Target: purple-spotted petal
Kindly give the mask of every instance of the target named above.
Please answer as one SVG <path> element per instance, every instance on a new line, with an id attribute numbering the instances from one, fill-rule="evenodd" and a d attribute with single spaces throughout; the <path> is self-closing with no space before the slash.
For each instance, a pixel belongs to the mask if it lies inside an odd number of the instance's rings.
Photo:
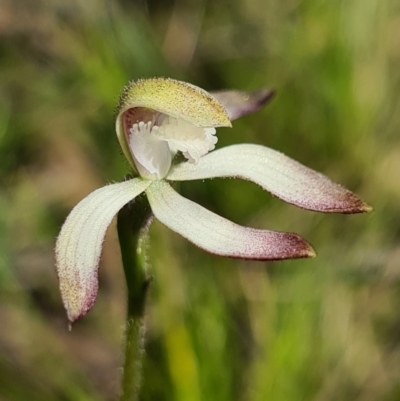
<path id="1" fill-rule="evenodd" d="M 85 314 L 93 305 L 97 296 L 98 284 L 98 269 L 103 242 L 108 227 L 116 213 L 127 203 L 141 193 L 150 185 L 150 181 L 146 181 L 139 179 L 134 179 L 125 182 L 109 185 L 94 191 L 80 202 L 72 211 L 67 218 L 57 239 L 55 252 L 57 272 L 59 278 L 61 294 L 68 318 L 71 323 Z"/>
<path id="2" fill-rule="evenodd" d="M 297 258 L 314 257 L 315 253 L 312 247 L 306 241 L 296 234 L 270 231 L 244 227 L 236 224 L 211 212 L 199 205 L 183 197 L 176 192 L 164 181 L 155 181 L 147 188 L 146 193 L 155 217 L 165 225 L 181 235 L 199 247 L 213 254 L 236 258 L 258 260 L 276 260 Z"/>
<path id="3" fill-rule="evenodd" d="M 275 94 L 274 90 L 264 88 L 251 92 L 246 92 L 234 90 L 227 90 L 210 92 L 225 108 L 231 121 L 246 115 L 256 112 L 271 101 Z"/>
<path id="4" fill-rule="evenodd" d="M 333 182 L 322 174 L 308 168 L 279 152 L 263 146 L 248 144 L 242 144 L 226 147 L 208 154 L 201 159 L 197 165 L 182 163 L 173 167 L 167 177 L 168 180 L 175 181 L 190 180 L 221 177 L 239 177 L 254 182 L 284 201 L 306 209 L 322 212 L 355 213 L 368 212 L 371 208 L 354 194 L 343 187 Z"/>

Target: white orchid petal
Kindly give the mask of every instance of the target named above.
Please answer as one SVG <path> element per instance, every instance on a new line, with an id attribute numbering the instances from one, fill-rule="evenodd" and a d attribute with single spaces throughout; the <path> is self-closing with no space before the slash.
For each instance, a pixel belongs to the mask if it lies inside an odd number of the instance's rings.
<path id="1" fill-rule="evenodd" d="M 164 181 L 155 181 L 146 191 L 152 210 L 156 218 L 169 228 L 178 233 L 201 248 L 213 254 L 237 258 L 259 260 L 277 260 L 291 258 L 314 257 L 315 253 L 312 247 L 303 239 L 296 234 L 270 231 L 251 228 L 240 226 L 211 212 L 199 205 L 183 197 L 176 192 Z"/>
<path id="2" fill-rule="evenodd" d="M 170 149 L 166 141 L 161 139 L 152 133 L 132 128 L 131 132 L 129 144 L 135 163 L 140 175 L 148 179 L 160 179 L 164 178 L 170 169 L 172 158 Z"/>
<path id="3" fill-rule="evenodd" d="M 172 167 L 167 177 L 168 180 L 175 181 L 190 180 L 221 177 L 239 177 L 254 182 L 284 201 L 306 209 L 322 212 L 357 213 L 371 211 L 370 207 L 350 191 L 332 181 L 323 175 L 299 163 L 279 152 L 263 146 L 248 144 L 243 144 L 226 147 L 202 157 L 197 165 L 182 163 Z"/>
<path id="4" fill-rule="evenodd" d="M 197 163 L 199 159 L 210 151 L 214 149 L 217 142 L 216 132 L 215 128 L 210 128 L 198 127 L 183 120 L 167 116 L 162 123 L 157 131 L 157 135 L 164 140 L 167 141 L 172 152 L 181 151 L 186 158 L 192 163 Z"/>
<path id="5" fill-rule="evenodd" d="M 67 218 L 58 237 L 55 250 L 57 271 L 60 283 L 60 290 L 69 321 L 72 322 L 85 314 L 92 307 L 97 295 L 98 285 L 97 275 L 103 241 L 108 227 L 116 213 L 127 203 L 141 193 L 149 186 L 150 182 L 136 178 L 125 182 L 108 185 L 93 192 L 81 201 L 72 211 Z"/>

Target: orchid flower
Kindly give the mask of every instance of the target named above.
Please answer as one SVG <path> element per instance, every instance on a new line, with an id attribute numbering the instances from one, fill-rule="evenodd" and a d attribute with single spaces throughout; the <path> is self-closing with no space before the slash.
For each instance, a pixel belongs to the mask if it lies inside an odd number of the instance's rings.
<path id="1" fill-rule="evenodd" d="M 98 269 L 105 233 L 113 218 L 123 206 L 141 194 L 145 193 L 155 217 L 163 224 L 206 251 L 216 255 L 253 260 L 275 260 L 314 257 L 315 252 L 311 245 L 298 235 L 293 233 L 271 231 L 240 226 L 179 195 L 171 186 L 170 182 L 222 177 L 234 177 L 252 181 L 282 200 L 305 209 L 322 212 L 357 213 L 369 211 L 370 207 L 351 192 L 322 175 L 267 147 L 250 144 L 233 145 L 212 152 L 217 141 L 216 127 L 230 127 L 232 120 L 261 108 L 273 96 L 271 91 L 263 90 L 250 93 L 234 91 L 224 91 L 211 94 L 190 84 L 170 79 L 154 78 L 132 82 L 124 89 L 117 108 L 116 133 L 124 154 L 135 172 L 137 177 L 123 182 L 108 185 L 93 192 L 79 203 L 72 211 L 64 223 L 56 243 L 56 261 L 62 297 L 69 321 L 73 322 L 87 312 L 94 304 L 98 289 Z M 176 163 L 176 153 L 183 155 Z"/>

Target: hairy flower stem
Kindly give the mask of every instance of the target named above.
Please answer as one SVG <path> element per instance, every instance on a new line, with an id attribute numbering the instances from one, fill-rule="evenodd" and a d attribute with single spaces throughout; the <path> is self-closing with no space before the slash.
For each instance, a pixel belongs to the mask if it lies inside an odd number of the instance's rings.
<path id="1" fill-rule="evenodd" d="M 148 231 L 152 218 L 151 211 L 146 198 L 142 196 L 122 208 L 118 214 L 117 226 L 123 264 L 127 287 L 127 317 L 125 331 L 125 357 L 123 374 L 121 386 L 121 401 L 137 401 L 139 397 L 146 328 L 145 323 L 145 308 L 150 279 L 147 273 L 146 249 L 148 238 Z"/>

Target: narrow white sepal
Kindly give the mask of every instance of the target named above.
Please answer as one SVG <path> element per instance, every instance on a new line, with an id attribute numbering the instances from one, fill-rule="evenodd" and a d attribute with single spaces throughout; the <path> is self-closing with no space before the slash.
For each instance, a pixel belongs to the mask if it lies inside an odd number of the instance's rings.
<path id="1" fill-rule="evenodd" d="M 150 185 L 150 181 L 137 178 L 124 182 L 108 185 L 93 192 L 81 201 L 71 212 L 65 222 L 57 239 L 55 251 L 57 271 L 60 283 L 60 289 L 64 305 L 70 322 L 74 321 L 85 314 L 93 305 L 97 296 L 98 284 L 98 269 L 102 247 L 107 228 L 118 211 L 127 203 L 145 190 Z"/>
<path id="2" fill-rule="evenodd" d="M 199 247 L 211 253 L 218 255 L 244 259 L 263 260 L 275 260 L 291 258 L 312 257 L 316 255 L 313 249 L 304 239 L 295 234 L 256 229 L 238 225 L 222 217 L 183 197 L 171 188 L 169 184 L 164 181 L 155 181 L 145 190 L 155 217 L 165 225 L 181 235 Z"/>
<path id="3" fill-rule="evenodd" d="M 323 212 L 356 213 L 370 211 L 371 208 L 350 191 L 343 187 L 333 182 L 325 176 L 272 149 L 259 145 L 241 144 L 226 147 L 208 154 L 200 159 L 198 164 L 181 163 L 172 167 L 167 177 L 168 180 L 177 181 L 224 177 L 236 177 L 252 181 L 279 198 L 287 202 L 306 209 Z"/>

